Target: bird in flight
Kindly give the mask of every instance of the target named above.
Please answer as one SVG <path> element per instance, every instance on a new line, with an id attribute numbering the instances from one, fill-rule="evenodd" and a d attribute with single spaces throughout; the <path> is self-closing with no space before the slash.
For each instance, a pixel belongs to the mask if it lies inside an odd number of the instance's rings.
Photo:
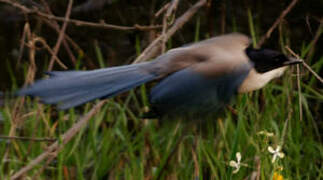
<path id="1" fill-rule="evenodd" d="M 156 114 L 160 115 L 183 112 L 206 112 L 219 110 L 225 106 L 235 94 L 253 91 L 264 87 L 269 81 L 282 75 L 286 68 L 290 65 L 301 63 L 301 61 L 286 56 L 280 52 L 268 49 L 255 49 L 250 46 L 251 41 L 248 36 L 238 33 L 233 33 L 218 36 L 195 43 L 181 47 L 172 49 L 156 58 L 152 61 L 142 63 L 84 71 L 54 71 L 48 72 L 49 78 L 36 81 L 35 83 L 18 91 L 18 95 L 26 95 L 39 97 L 42 102 L 48 104 L 57 104 L 59 109 L 66 109 L 77 106 L 96 99 L 109 98 L 130 90 L 145 83 L 158 80 L 158 83 L 152 87 L 149 96 L 149 100 L 153 110 Z"/>

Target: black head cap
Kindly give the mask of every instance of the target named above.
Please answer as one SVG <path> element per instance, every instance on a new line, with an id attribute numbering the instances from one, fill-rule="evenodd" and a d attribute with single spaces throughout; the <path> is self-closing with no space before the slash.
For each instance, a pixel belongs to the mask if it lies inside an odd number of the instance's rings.
<path id="1" fill-rule="evenodd" d="M 275 69 L 278 68 L 289 65 L 301 63 L 302 61 L 290 58 L 289 58 L 280 52 L 269 49 L 256 49 L 249 47 L 245 50 L 249 58 L 254 64 L 254 67 L 258 73 L 264 73 Z"/>

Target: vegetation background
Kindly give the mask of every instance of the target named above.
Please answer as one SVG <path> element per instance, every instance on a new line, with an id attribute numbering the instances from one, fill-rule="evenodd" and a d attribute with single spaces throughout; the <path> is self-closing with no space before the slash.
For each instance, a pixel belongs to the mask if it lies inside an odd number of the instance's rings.
<path id="1" fill-rule="evenodd" d="M 284 1 L 266 0 L 260 1 L 240 0 L 199 0 L 166 1 L 160 0 L 89 0 L 85 1 L 41 0 L 0 0 L 0 179 L 115 179 L 308 179 L 323 179 L 323 147 L 322 143 L 323 121 L 322 115 L 323 95 L 322 83 L 318 80 L 306 69 L 300 66 L 300 72 L 291 68 L 284 76 L 257 92 L 238 96 L 230 109 L 224 111 L 225 115 L 221 119 L 217 115 L 208 117 L 204 124 L 195 124 L 186 129 L 187 123 L 182 123 L 180 119 L 165 123 L 157 120 L 143 120 L 140 116 L 148 107 L 147 97 L 148 85 L 97 105 L 92 108 L 94 103 L 66 111 L 58 111 L 52 106 L 43 105 L 29 98 L 18 98 L 13 96 L 14 91 L 26 84 L 43 77 L 43 72 L 48 70 L 81 69 L 93 69 L 133 63 L 149 45 L 174 27 L 177 31 L 160 44 L 169 49 L 224 33 L 239 32 L 250 35 L 255 46 L 260 45 L 290 53 L 285 47 L 289 47 L 303 59 L 318 75 L 323 73 L 323 43 L 322 39 L 323 27 L 323 0 L 292 0 Z M 280 145 L 285 156 L 272 162 L 273 154 L 267 150 L 270 145 L 274 149 Z M 242 158 L 239 172 L 233 173 L 235 168 L 230 166 L 230 160 L 236 160 L 236 152 L 241 152 Z M 190 11 L 193 16 L 185 18 L 183 27 L 176 24 L 182 15 Z M 141 59 L 148 60 L 161 53 L 161 49 Z M 200 3 L 195 14 L 191 8 L 195 6 Z M 63 19 L 67 15 L 71 20 Z"/>

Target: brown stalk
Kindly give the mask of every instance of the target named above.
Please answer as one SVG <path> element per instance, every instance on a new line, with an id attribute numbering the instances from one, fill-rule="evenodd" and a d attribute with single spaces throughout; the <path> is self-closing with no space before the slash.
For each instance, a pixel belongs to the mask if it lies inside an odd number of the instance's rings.
<path id="1" fill-rule="evenodd" d="M 172 2 L 170 4 L 168 9 L 163 18 L 163 22 L 162 35 L 163 36 L 162 43 L 162 52 L 163 54 L 166 50 L 166 44 L 167 40 L 166 35 L 165 35 L 168 28 L 168 21 L 169 21 L 171 16 L 172 16 L 173 13 L 174 15 L 177 8 L 179 0 L 172 0 Z"/>
<path id="2" fill-rule="evenodd" d="M 76 65 L 77 61 L 67 41 L 68 40 L 66 40 L 68 36 L 65 33 L 64 35 L 63 42 L 62 42 L 65 49 L 73 64 Z M 45 19 L 45 23 L 49 24 L 50 28 L 51 27 L 58 32 L 59 35 L 60 29 L 60 25 L 55 21 L 51 21 L 47 19 Z M 48 1 L 42 0 L 41 1 L 42 5 L 43 3 L 44 8 L 48 14 L 54 15 L 53 14 L 47 2 Z"/>
<path id="3" fill-rule="evenodd" d="M 51 71 L 53 67 L 54 63 L 56 59 L 55 56 L 57 56 L 57 54 L 59 50 L 67 27 L 69 18 L 70 18 L 71 10 L 72 10 L 73 0 L 69 0 L 69 1 L 65 16 L 65 20 L 60 31 L 58 39 L 55 46 L 53 50 L 53 54 L 49 62 L 48 71 Z"/>
<path id="4" fill-rule="evenodd" d="M 77 53 L 82 53 L 84 54 L 84 57 L 88 63 L 90 67 L 90 68 L 94 68 L 96 66 L 93 63 L 86 54 L 83 53 L 84 52 L 81 48 L 71 37 L 66 34 L 65 35 L 63 42 L 63 44 L 65 39 Z M 57 26 L 52 23 L 48 20 L 45 21 L 45 22 L 48 26 L 52 28 L 59 34 L 60 30 L 59 26 Z"/>
<path id="5" fill-rule="evenodd" d="M 28 22 L 26 22 L 24 26 L 24 28 L 22 36 L 20 40 L 19 54 L 17 62 L 18 66 L 17 67 L 20 65 L 22 57 L 23 57 L 23 52 L 24 50 L 26 37 L 30 36 L 31 32 L 30 30 L 30 26 Z"/>
<path id="6" fill-rule="evenodd" d="M 44 39 L 33 34 L 33 38 L 34 37 L 32 41 L 33 41 L 32 44 L 32 46 L 29 42 L 26 46 L 28 46 L 30 48 L 34 47 L 37 42 L 41 43 L 47 51 L 51 54 L 54 59 L 63 69 L 67 69 L 67 67 L 54 53 L 54 52 L 49 46 Z"/>
<path id="7" fill-rule="evenodd" d="M 166 11 L 170 4 L 169 2 L 165 4 L 162 8 L 157 11 L 157 13 L 155 13 L 155 16 L 154 14 L 155 18 L 158 18 L 162 13 Z"/>

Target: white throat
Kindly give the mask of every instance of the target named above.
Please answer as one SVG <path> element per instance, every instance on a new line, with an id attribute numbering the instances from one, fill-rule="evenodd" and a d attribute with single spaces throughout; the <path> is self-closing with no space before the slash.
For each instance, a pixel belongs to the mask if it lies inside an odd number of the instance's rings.
<path id="1" fill-rule="evenodd" d="M 251 69 L 248 75 L 244 81 L 243 81 L 238 90 L 239 93 L 243 93 L 252 91 L 257 90 L 263 87 L 269 82 L 273 79 L 281 76 L 287 68 L 287 66 L 279 68 L 267 72 L 265 73 L 257 73 L 255 69 Z"/>

